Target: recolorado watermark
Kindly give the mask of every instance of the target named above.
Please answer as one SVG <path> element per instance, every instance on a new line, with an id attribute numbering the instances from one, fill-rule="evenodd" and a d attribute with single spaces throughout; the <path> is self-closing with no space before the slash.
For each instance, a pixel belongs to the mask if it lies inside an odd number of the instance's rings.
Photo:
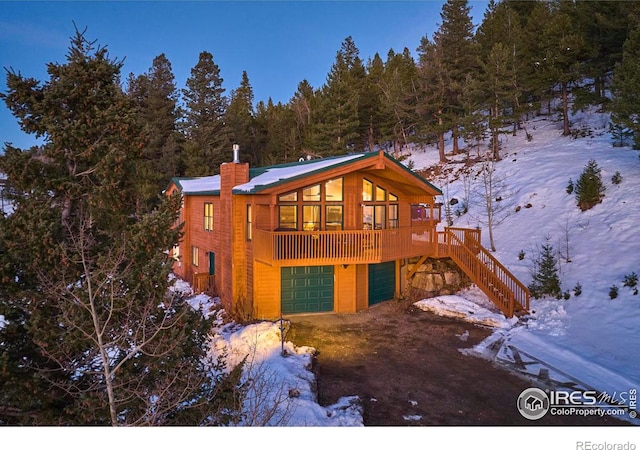
<path id="1" fill-rule="evenodd" d="M 636 444 L 628 441 L 626 442 L 603 442 L 581 441 L 576 441 L 576 450 L 636 450 Z"/>
<path id="2" fill-rule="evenodd" d="M 609 393 L 605 392 L 589 391 L 544 390 L 533 387 L 524 390 L 517 399 L 517 407 L 522 416 L 530 420 L 537 420 L 547 415 L 566 416 L 570 415 L 577 416 L 618 417 L 627 416 L 633 419 L 637 418 L 637 389 L 633 388 L 625 391 Z M 618 450 L 618 447 L 580 447 L 584 450 Z M 636 450 L 634 449 L 619 449 L 622 450 Z"/>

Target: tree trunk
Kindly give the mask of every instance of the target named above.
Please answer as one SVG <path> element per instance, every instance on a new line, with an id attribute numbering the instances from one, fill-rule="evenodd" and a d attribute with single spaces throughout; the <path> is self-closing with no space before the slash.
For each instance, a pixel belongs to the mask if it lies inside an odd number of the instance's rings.
<path id="1" fill-rule="evenodd" d="M 568 88 L 567 83 L 562 83 L 562 92 L 563 114 L 563 136 L 567 136 L 570 135 L 570 130 L 568 110 Z"/>

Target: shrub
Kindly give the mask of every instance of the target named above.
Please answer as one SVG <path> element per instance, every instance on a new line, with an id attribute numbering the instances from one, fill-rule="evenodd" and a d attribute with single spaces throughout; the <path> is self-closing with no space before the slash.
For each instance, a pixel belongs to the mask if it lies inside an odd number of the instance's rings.
<path id="1" fill-rule="evenodd" d="M 612 300 L 618 297 L 618 293 L 619 289 L 618 286 L 614 285 L 613 284 L 610 288 L 609 295 Z"/>
<path id="2" fill-rule="evenodd" d="M 605 189 L 601 178 L 600 169 L 595 160 L 591 159 L 587 164 L 575 185 L 575 189 L 574 190 L 579 208 L 583 211 L 590 209 L 594 206 L 602 201 Z"/>
<path id="3" fill-rule="evenodd" d="M 612 177 L 611 180 L 614 185 L 617 185 L 621 183 L 622 179 L 622 177 L 618 170 Z"/>
<path id="4" fill-rule="evenodd" d="M 637 286 L 638 280 L 638 276 L 634 271 L 630 274 L 625 276 L 623 284 L 626 288 L 627 287 L 633 288 Z"/>
<path id="5" fill-rule="evenodd" d="M 638 295 L 638 276 L 634 271 L 630 274 L 625 276 L 624 280 L 623 285 L 632 289 L 633 295 Z"/>
<path id="6" fill-rule="evenodd" d="M 525 252 L 522 250 L 521 250 L 518 255 L 518 259 L 521 260 L 523 260 L 525 257 Z"/>
<path id="7" fill-rule="evenodd" d="M 580 296 L 582 292 L 582 287 L 580 283 L 578 281 L 575 286 L 573 292 L 574 290 L 574 296 Z"/>
<path id="8" fill-rule="evenodd" d="M 573 181 L 574 180 L 570 179 L 566 188 L 566 190 L 567 194 L 571 195 L 572 194 L 574 190 L 574 186 Z"/>

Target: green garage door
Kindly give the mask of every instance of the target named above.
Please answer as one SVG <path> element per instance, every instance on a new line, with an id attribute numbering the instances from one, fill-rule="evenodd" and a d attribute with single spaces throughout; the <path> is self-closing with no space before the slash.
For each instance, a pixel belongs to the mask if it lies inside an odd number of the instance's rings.
<path id="1" fill-rule="evenodd" d="M 395 261 L 388 262 L 377 264 L 370 264 L 368 267 L 368 288 L 369 306 L 370 306 L 383 301 L 393 299 L 395 294 L 396 279 L 395 278 Z"/>
<path id="2" fill-rule="evenodd" d="M 333 266 L 309 266 L 305 267 L 283 267 L 281 270 L 281 308 L 283 314 L 314 312 L 332 312 L 334 308 L 334 275 Z"/>

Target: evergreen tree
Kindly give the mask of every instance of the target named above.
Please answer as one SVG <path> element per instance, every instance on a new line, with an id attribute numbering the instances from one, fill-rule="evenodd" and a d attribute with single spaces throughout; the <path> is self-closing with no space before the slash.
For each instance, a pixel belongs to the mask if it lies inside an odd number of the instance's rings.
<path id="1" fill-rule="evenodd" d="M 366 67 L 367 73 L 367 83 L 365 96 L 368 100 L 369 104 L 368 110 L 363 115 L 363 121 L 367 127 L 366 131 L 365 148 L 371 151 L 377 146 L 384 147 L 388 141 L 392 141 L 393 117 L 384 104 L 384 87 L 386 83 L 384 79 L 385 64 L 377 52 L 372 59 L 368 60 Z"/>
<path id="2" fill-rule="evenodd" d="M 262 161 L 261 149 L 257 146 L 257 132 L 255 122 L 255 114 L 253 105 L 254 99 L 253 89 L 250 84 L 246 71 L 243 71 L 240 86 L 231 92 L 229 105 L 225 114 L 225 123 L 229 129 L 230 140 L 235 144 L 239 145 L 241 150 L 241 154 L 246 158 L 254 165 L 260 165 Z"/>
<path id="3" fill-rule="evenodd" d="M 542 33 L 543 40 L 545 44 L 544 51 L 544 56 L 553 85 L 559 87 L 562 108 L 563 126 L 563 135 L 567 136 L 571 134 L 569 116 L 569 96 L 571 89 L 579 84 L 583 77 L 583 63 L 587 54 L 587 49 L 584 44 L 584 36 L 579 32 L 573 19 L 575 15 L 575 3 L 559 0 L 552 10 L 551 20 L 545 24 Z"/>
<path id="4" fill-rule="evenodd" d="M 389 50 L 382 78 L 378 84 L 381 94 L 381 104 L 385 127 L 383 128 L 386 139 L 391 142 L 393 156 L 402 159 L 402 148 L 409 144 L 410 137 L 415 131 L 415 120 L 414 113 L 417 102 L 417 70 L 416 65 L 408 49 L 406 47 L 401 55 Z"/>
<path id="5" fill-rule="evenodd" d="M 302 153 L 302 143 L 296 127 L 296 121 L 294 117 L 294 112 L 288 105 L 284 105 L 280 103 L 274 104 L 270 98 L 266 106 L 263 101 L 258 103 L 256 120 L 258 132 L 260 136 L 263 158 L 263 164 L 270 165 L 287 162 L 297 161 Z"/>
<path id="6" fill-rule="evenodd" d="M 185 126 L 186 142 L 184 152 L 185 176 L 204 176 L 219 173 L 220 164 L 229 160 L 229 150 L 231 145 L 228 128 L 224 121 L 228 100 L 224 94 L 225 90 L 222 86 L 223 80 L 221 76 L 219 67 L 215 64 L 211 53 L 204 51 L 200 53 L 198 62 L 191 70 L 191 74 L 186 83 L 186 89 L 182 90 L 186 108 Z"/>
<path id="7" fill-rule="evenodd" d="M 601 170 L 594 159 L 593 159 L 588 162 L 576 183 L 574 190 L 578 206 L 583 211 L 590 209 L 597 204 L 601 202 L 604 196 L 605 188 L 601 178 Z"/>
<path id="8" fill-rule="evenodd" d="M 619 136 L 623 136 L 627 130 L 633 138 L 633 149 L 640 149 L 640 121 L 637 116 L 640 109 L 640 94 L 637 88 L 640 82 L 640 27 L 632 31 L 624 46 L 622 61 L 616 67 L 612 84 L 612 101 L 610 106 L 612 113 L 611 119 Z"/>
<path id="9" fill-rule="evenodd" d="M 507 111 L 513 111 L 513 106 L 512 99 L 516 96 L 513 91 L 513 84 L 514 74 L 510 60 L 510 51 L 506 46 L 500 43 L 496 43 L 493 47 L 484 64 L 482 72 L 484 91 L 487 95 L 487 100 L 486 104 L 489 111 L 489 118 L 488 122 L 491 135 L 490 146 L 493 160 L 498 162 L 501 158 L 500 153 L 500 135 L 503 131 L 504 124 L 508 121 L 511 116 Z"/>
<path id="10" fill-rule="evenodd" d="M 544 244 L 540 256 L 534 263 L 534 267 L 532 277 L 532 281 L 528 287 L 533 298 L 540 298 L 546 296 L 557 297 L 561 292 L 561 285 L 558 273 L 558 269 L 557 260 L 552 246 L 548 244 Z"/>
<path id="11" fill-rule="evenodd" d="M 529 69 L 529 62 L 525 55 L 525 46 L 523 39 L 522 19 L 512 7 L 512 2 L 501 2 L 497 4 L 491 0 L 487 9 L 483 20 L 476 34 L 476 39 L 479 45 L 484 76 L 478 77 L 489 85 L 493 85 L 495 89 L 486 89 L 487 94 L 491 96 L 490 106 L 486 109 L 492 111 L 493 121 L 499 115 L 502 122 L 511 122 L 513 126 L 513 135 L 516 135 L 522 123 L 523 115 L 529 111 L 531 96 L 525 89 L 524 83 Z M 496 104 L 496 84 L 500 84 L 500 96 Z M 495 76 L 497 72 L 502 72 L 503 80 L 496 80 Z M 504 50 L 498 51 L 497 45 L 504 46 Z M 503 62 L 500 67 L 496 64 L 500 58 Z M 497 60 L 499 54 L 504 55 Z M 528 100 L 523 102 L 523 96 Z M 499 149 L 494 147 L 494 153 Z"/>
<path id="12" fill-rule="evenodd" d="M 543 31 L 545 25 L 551 21 L 552 13 L 549 2 L 536 1 L 532 2 L 509 1 L 508 5 L 518 11 L 523 23 L 521 39 L 524 67 L 525 69 L 522 74 L 523 90 L 529 94 L 525 97 L 527 102 L 537 106 L 542 113 L 544 105 L 547 110 L 547 114 L 551 114 L 551 100 L 553 96 L 553 89 L 554 81 L 552 67 L 547 58 L 547 47 L 551 45 Z M 520 15 L 521 6 L 526 4 L 533 5 L 532 9 L 524 16 Z"/>
<path id="13" fill-rule="evenodd" d="M 122 62 L 110 59 L 105 47 L 97 47 L 77 30 L 64 64 L 50 63 L 47 67 L 49 79 L 43 83 L 9 71 L 7 75 L 8 92 L 1 96 L 25 132 L 45 138 L 44 146 L 25 150 L 7 146 L 0 160 L 0 170 L 5 173 L 14 211 L 2 221 L 2 243 L 0 247 L 0 312 L 10 323 L 0 330 L 2 369 L 0 373 L 0 423 L 53 425 L 187 424 L 204 423 L 207 417 L 216 417 L 217 386 L 205 364 L 205 342 L 210 325 L 179 296 L 168 295 L 171 260 L 166 250 L 177 243 L 181 230 L 173 228 L 179 206 L 179 198 L 164 199 L 153 212 L 143 214 L 135 207 L 142 198 L 135 174 L 145 145 L 143 129 L 137 121 L 136 106 L 119 85 Z"/>
<path id="14" fill-rule="evenodd" d="M 459 135 L 458 129 L 461 124 L 464 109 L 461 100 L 467 74 L 478 69 L 478 49 L 474 37 L 474 26 L 471 19 L 469 2 L 465 0 L 447 0 L 443 5 L 441 15 L 442 23 L 434 35 L 434 41 L 444 50 L 441 54 L 442 69 L 446 74 L 446 87 L 444 99 L 445 101 L 443 113 L 444 122 L 452 132 L 453 148 L 453 154 L 459 153 L 459 145 L 458 141 Z"/>
<path id="15" fill-rule="evenodd" d="M 306 79 L 299 83 L 296 91 L 287 106 L 291 109 L 295 122 L 295 142 L 300 144 L 291 149 L 295 151 L 303 150 L 312 151 L 314 147 L 314 143 L 316 139 L 318 125 L 317 122 L 318 94 L 309 83 Z"/>
<path id="16" fill-rule="evenodd" d="M 128 86 L 128 94 L 135 100 L 140 118 L 146 132 L 147 142 L 142 151 L 139 166 L 136 172 L 141 183 L 142 195 L 146 209 L 151 209 L 157 204 L 159 194 L 167 185 L 172 177 L 182 175 L 181 153 L 183 142 L 183 136 L 178 130 L 179 115 L 178 96 L 170 61 L 162 54 L 154 58 L 152 66 L 148 72 L 135 78 L 131 77 Z"/>
<path id="17" fill-rule="evenodd" d="M 440 41 L 430 41 L 428 37 L 424 36 L 417 50 L 419 55 L 417 89 L 417 101 L 415 107 L 415 113 L 419 124 L 417 128 L 418 134 L 423 142 L 430 142 L 430 134 L 435 134 L 437 138 L 437 146 L 439 154 L 439 162 L 444 163 L 448 161 L 445 154 L 445 133 L 451 128 L 445 120 L 445 110 L 448 81 L 448 75 L 443 66 L 443 57 L 444 49 Z"/>
<path id="18" fill-rule="evenodd" d="M 606 92 L 609 87 L 609 81 L 615 67 L 622 59 L 624 41 L 635 24 L 633 18 L 635 12 L 639 11 L 637 2 L 576 1 L 575 20 L 578 27 L 585 40 L 585 47 L 590 50 L 585 61 L 583 73 L 585 81 L 589 81 L 585 88 L 575 92 L 574 108 L 592 104 L 606 104 Z"/>
<path id="19" fill-rule="evenodd" d="M 365 74 L 363 64 L 359 57 L 359 52 L 351 37 L 347 37 L 343 42 L 329 73 L 325 84 L 321 90 L 318 114 L 316 118 L 317 128 L 315 147 L 318 152 L 324 155 L 342 154 L 349 150 L 355 150 L 359 141 L 360 122 L 359 117 L 359 103 L 362 85 Z"/>

